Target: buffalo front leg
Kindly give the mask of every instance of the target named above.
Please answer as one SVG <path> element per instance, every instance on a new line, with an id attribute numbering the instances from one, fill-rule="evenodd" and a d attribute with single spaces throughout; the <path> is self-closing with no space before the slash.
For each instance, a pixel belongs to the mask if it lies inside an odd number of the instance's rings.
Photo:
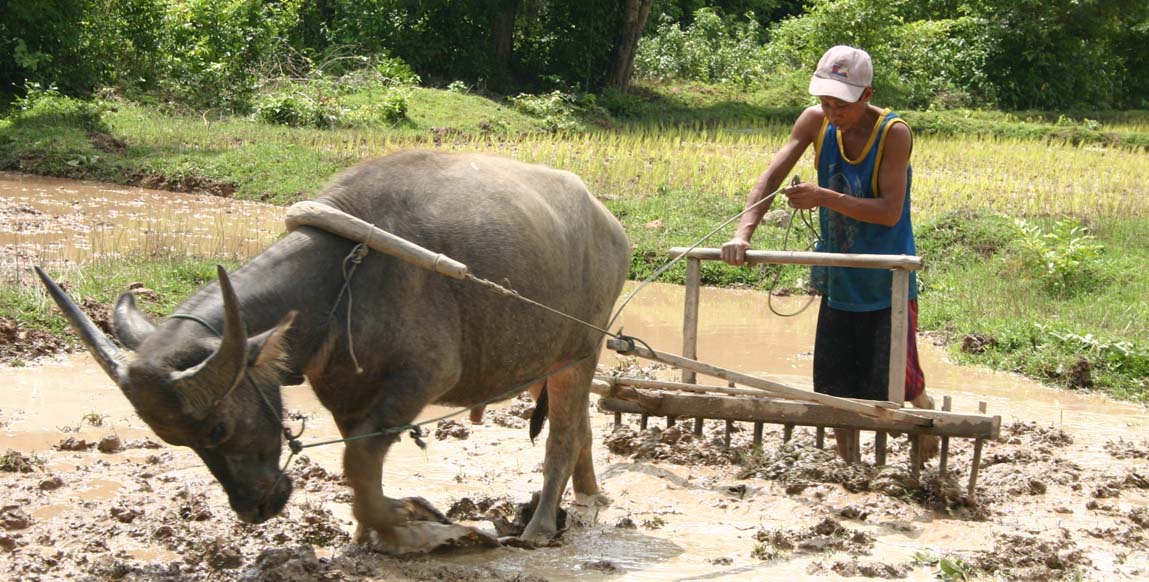
<path id="1" fill-rule="evenodd" d="M 372 531 L 377 535 L 381 550 L 396 554 L 418 553 L 427 552 L 446 545 L 498 545 L 498 540 L 491 535 L 471 527 L 447 523 L 441 515 L 419 498 L 402 500 L 385 497 L 381 482 L 383 458 L 394 437 L 379 437 L 348 442 L 344 457 L 344 472 L 354 491 L 353 513 L 358 523 L 355 541 L 362 543 L 369 541 Z"/>
<path id="2" fill-rule="evenodd" d="M 364 542 L 374 530 L 385 544 L 393 544 L 398 541 L 394 530 L 406 520 L 401 504 L 384 496 L 382 488 L 382 466 L 386 453 L 395 437 L 389 436 L 350 441 L 346 445 L 344 456 L 344 473 L 354 491 L 353 512 L 357 522 L 356 542 Z"/>
<path id="3" fill-rule="evenodd" d="M 543 486 L 536 509 L 521 538 L 529 543 L 546 544 L 557 534 L 557 515 L 560 500 L 572 473 L 576 473 L 575 484 L 577 493 L 594 496 L 598 491 L 590 455 L 590 430 L 588 413 L 590 386 L 594 371 L 595 361 L 587 362 L 555 375 L 547 380 L 549 428 L 543 470 Z"/>

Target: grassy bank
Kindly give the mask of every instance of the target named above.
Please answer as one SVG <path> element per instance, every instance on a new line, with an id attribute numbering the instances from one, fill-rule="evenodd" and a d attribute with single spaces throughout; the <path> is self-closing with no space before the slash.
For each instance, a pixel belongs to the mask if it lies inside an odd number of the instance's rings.
<path id="1" fill-rule="evenodd" d="M 631 277 L 642 278 L 664 263 L 666 248 L 691 244 L 741 208 L 746 191 L 784 139 L 795 109 L 776 108 L 716 91 L 647 89 L 637 97 L 562 104 L 553 108 L 523 108 L 469 93 L 411 89 L 407 118 L 393 126 L 362 124 L 322 129 L 268 124 L 253 118 L 171 114 L 121 101 L 102 107 L 54 101 L 0 123 L 0 167 L 35 173 L 212 193 L 284 204 L 312 196 L 333 173 L 358 161 L 412 146 L 452 151 L 488 151 L 575 171 L 622 221 L 636 249 Z M 921 250 L 928 266 L 923 274 L 922 327 L 948 333 L 957 357 L 1023 373 L 1061 385 L 1098 388 L 1124 398 L 1143 401 L 1149 392 L 1145 320 L 1149 322 L 1149 278 L 1140 267 L 1149 256 L 1149 204 L 1141 191 L 1149 176 L 1139 141 L 1149 134 L 1147 116 L 1138 113 L 1065 116 L 971 112 L 908 112 L 917 132 L 914 157 L 914 205 Z M 173 282 L 163 301 L 179 300 L 194 285 L 166 258 L 147 275 L 88 274 L 83 280 L 112 284 L 90 291 L 99 301 L 110 301 L 129 279 Z M 0 316 L 57 328 L 63 325 L 34 294 L 14 302 L 22 291 L 5 288 Z M 703 275 L 707 284 L 769 286 L 774 272 L 706 263 Z M 762 227 L 755 239 L 755 248 L 806 248 L 812 236 L 798 229 Z M 1087 228 L 1063 241 L 1055 240 L 1057 220 L 1069 216 Z M 783 270 L 780 287 L 801 289 L 807 272 L 796 267 Z M 368 107 L 370 95 L 347 95 L 346 104 Z M 1083 244 L 1103 247 L 1083 258 L 1075 257 Z M 730 226 L 705 244 L 719 246 L 732 230 Z M 811 159 L 797 170 L 806 179 L 812 178 Z M 662 280 L 681 281 L 682 269 L 675 269 Z M 1058 264 L 1051 276 L 1041 257 Z"/>

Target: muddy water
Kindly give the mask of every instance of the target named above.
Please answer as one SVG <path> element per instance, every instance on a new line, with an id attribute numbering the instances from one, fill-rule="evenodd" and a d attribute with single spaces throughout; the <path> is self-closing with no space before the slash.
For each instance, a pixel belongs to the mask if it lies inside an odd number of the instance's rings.
<path id="1" fill-rule="evenodd" d="M 54 266 L 141 253 L 160 256 L 183 255 L 250 257 L 281 234 L 284 209 L 262 204 L 91 182 L 48 178 L 0 171 L 0 277 L 12 279 L 18 274 L 26 276 L 31 264 Z"/>
<path id="2" fill-rule="evenodd" d="M 603 490 L 614 500 L 589 526 L 568 531 L 563 547 L 529 551 L 510 548 L 440 555 L 437 559 L 462 566 L 488 567 L 507 574 L 522 572 L 554 580 L 692 580 L 796 579 L 821 578 L 807 569 L 823 555 L 766 561 L 750 556 L 757 530 L 810 526 L 839 508 L 865 500 L 836 486 L 817 486 L 800 495 L 788 495 L 774 481 L 737 481 L 728 469 L 638 461 L 609 453 L 600 441 L 610 431 L 611 417 L 595 413 L 595 462 Z M 92 475 L 66 488 L 62 501 L 36 505 L 31 518 L 65 525 L 64 517 L 101 510 L 135 486 L 111 476 L 120 468 L 142 463 L 156 450 L 135 448 L 111 454 L 49 450 L 67 436 L 94 441 L 113 432 L 125 441 L 155 437 L 134 415 L 126 400 L 88 356 L 77 356 L 31 368 L 0 368 L 0 449 L 45 455 L 48 472 L 83 468 Z M 74 262 L 92 256 L 91 217 L 137 215 L 102 235 L 118 241 L 133 240 L 124 229 L 144 232 L 144 240 L 192 239 L 204 232 L 203 249 L 235 248 L 276 237 L 281 209 L 162 193 L 162 201 L 178 200 L 165 211 L 149 192 L 35 178 L 0 177 L 0 211 L 24 217 L 71 215 L 77 227 L 43 234 L 57 257 Z M 1116 438 L 1145 439 L 1149 423 L 1142 409 L 1099 398 L 1050 389 L 1018 377 L 949 364 L 940 350 L 920 339 L 928 387 L 935 396 L 951 395 L 958 411 L 975 411 L 980 400 L 1005 421 L 1021 420 L 1061 426 L 1077 440 L 1065 453 L 1082 466 L 1104 467 L 1112 459 L 1101 447 Z M 384 489 L 392 496 L 421 495 L 443 510 L 462 497 L 524 500 L 541 485 L 542 446 L 528 442 L 525 428 L 506 428 L 487 421 L 464 440 L 428 438 L 425 451 L 405 439 L 393 448 L 384 471 Z M 698 359 L 808 389 L 816 306 L 792 318 L 771 315 L 762 292 L 703 290 Z M 869 560 L 905 564 L 921 548 L 940 552 L 993 550 L 993 538 L 986 532 L 1033 526 L 1054 531 L 1071 521 L 1089 528 L 1095 518 L 1079 509 L 1070 517 L 1047 509 L 1060 503 L 1077 508 L 1083 501 L 1051 494 L 992 524 L 949 519 L 918 507 L 900 505 L 888 511 L 898 522 L 870 520 L 853 526 L 878 538 Z M 642 338 L 657 350 L 681 352 L 682 288 L 652 284 L 633 301 L 619 322 L 628 334 Z M 308 417 L 304 443 L 334 438 L 337 431 L 307 388 L 287 388 L 285 406 Z M 184 449 L 162 448 L 171 459 L 165 476 L 210 485 L 211 477 L 196 458 Z M 334 513 L 348 532 L 354 528 L 347 504 L 321 492 L 297 490 L 290 506 L 319 505 Z M 108 540 L 111 548 L 140 561 L 172 562 L 177 556 L 155 545 Z M 340 472 L 341 446 L 307 448 L 306 456 L 331 472 Z M 16 227 L 1 231 L 2 243 L 32 246 L 33 227 Z M 1091 549 L 1094 564 L 1102 572 L 1121 571 L 1112 549 Z M 223 493 L 208 485 L 218 520 L 232 520 Z M 775 302 L 782 312 L 796 311 L 804 300 Z M 1147 503 L 1144 493 L 1126 493 L 1121 503 Z M 104 207 L 75 192 L 91 186 Z M 918 567 L 910 578 L 931 579 L 929 567 Z M 744 493 L 732 497 L 728 487 L 750 483 Z M 447 411 L 432 408 L 423 415 L 430 419 Z M 612 366 L 618 359 L 608 352 L 601 363 Z M 765 446 L 778 443 L 779 435 L 769 432 Z M 237 222 L 255 217 L 266 227 Z M 0 505 L 9 505 L 8 493 L 0 493 Z M 628 519 L 638 528 L 615 527 Z"/>

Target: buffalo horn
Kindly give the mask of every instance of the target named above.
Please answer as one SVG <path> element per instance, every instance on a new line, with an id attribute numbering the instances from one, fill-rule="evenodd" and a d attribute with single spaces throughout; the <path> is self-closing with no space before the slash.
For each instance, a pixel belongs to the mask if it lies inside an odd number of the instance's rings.
<path id="1" fill-rule="evenodd" d="M 217 266 L 221 291 L 224 305 L 224 324 L 222 341 L 216 351 L 201 364 L 191 369 L 173 374 L 172 379 L 175 387 L 185 392 L 214 394 L 216 398 L 222 397 L 234 387 L 245 371 L 247 334 L 239 309 L 239 303 L 227 273 L 222 266 Z"/>
<path id="2" fill-rule="evenodd" d="M 73 328 L 79 335 L 94 357 L 107 374 L 118 384 L 120 380 L 123 363 L 124 353 L 112 340 L 95 325 L 92 321 L 69 297 L 39 266 L 34 266 L 35 271 L 48 290 L 49 294 L 62 311 Z"/>
<path id="3" fill-rule="evenodd" d="M 134 293 L 127 292 L 120 296 L 114 308 L 112 320 L 112 327 L 116 337 L 124 346 L 133 351 L 155 330 L 155 326 L 136 306 Z"/>

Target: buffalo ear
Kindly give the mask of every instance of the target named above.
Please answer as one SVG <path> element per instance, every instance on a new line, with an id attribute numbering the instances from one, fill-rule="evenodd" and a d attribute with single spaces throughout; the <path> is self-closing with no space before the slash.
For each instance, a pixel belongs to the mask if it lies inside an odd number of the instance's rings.
<path id="1" fill-rule="evenodd" d="M 293 310 L 284 316 L 277 325 L 270 329 L 249 339 L 247 346 L 248 365 L 256 372 L 264 370 L 281 370 L 288 357 L 286 334 L 293 324 L 297 312 Z"/>
<path id="2" fill-rule="evenodd" d="M 155 330 L 155 325 L 146 315 L 137 308 L 134 294 L 129 291 L 120 295 L 113 310 L 112 327 L 116 337 L 124 346 L 133 351 Z"/>

